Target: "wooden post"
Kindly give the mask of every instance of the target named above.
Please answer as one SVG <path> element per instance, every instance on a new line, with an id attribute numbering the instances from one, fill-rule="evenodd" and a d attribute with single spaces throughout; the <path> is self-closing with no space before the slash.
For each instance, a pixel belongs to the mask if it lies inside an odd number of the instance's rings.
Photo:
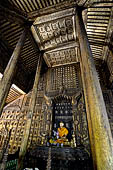
<path id="1" fill-rule="evenodd" d="M 85 28 L 82 17 L 82 12 L 77 10 L 76 15 L 76 23 L 77 35 L 79 40 L 80 46 L 80 53 L 81 51 L 80 60 L 81 72 L 85 98 L 87 115 L 89 132 L 93 159 L 94 165 L 94 169 L 103 170 L 113 170 L 113 141 L 112 137 L 109 123 L 105 105 L 103 97 L 102 92 L 96 70 L 92 54 L 88 40 Z"/>
<path id="2" fill-rule="evenodd" d="M 35 79 L 32 92 L 29 106 L 27 117 L 26 126 L 25 124 L 25 129 L 22 142 L 21 145 L 19 154 L 19 158 L 18 163 L 17 170 L 22 170 L 23 168 L 23 163 L 24 157 L 26 153 L 27 149 L 28 140 L 30 132 L 31 125 L 32 121 L 32 119 L 34 112 L 35 106 L 37 95 L 38 84 L 39 82 L 40 72 L 42 64 L 42 57 L 40 54 L 38 62 L 37 67 L 35 78 Z"/>
<path id="3" fill-rule="evenodd" d="M 5 70 L 2 78 L 0 82 L 0 115 L 2 114 L 3 106 L 4 108 L 5 101 L 9 92 L 10 88 L 12 84 L 12 80 L 14 75 L 17 62 L 22 48 L 23 47 L 26 35 L 26 30 L 24 30 L 17 44 L 11 57 L 7 66 Z"/>

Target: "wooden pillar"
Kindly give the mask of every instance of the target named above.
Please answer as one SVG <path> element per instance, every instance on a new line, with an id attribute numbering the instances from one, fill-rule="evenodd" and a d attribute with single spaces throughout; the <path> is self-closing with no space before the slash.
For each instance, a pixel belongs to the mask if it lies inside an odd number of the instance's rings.
<path id="1" fill-rule="evenodd" d="M 85 28 L 82 17 L 82 12 L 77 10 L 76 15 L 76 23 L 77 35 L 79 40 L 80 46 L 80 54 L 81 52 L 80 58 L 80 62 L 82 79 L 84 91 L 86 107 L 87 114 L 88 124 L 90 139 L 92 153 L 94 165 L 94 169 L 103 170 L 113 170 L 113 141 L 112 137 L 109 123 L 105 105 L 103 97 L 102 92 L 96 70 L 92 54 L 88 40 Z"/>
<path id="2" fill-rule="evenodd" d="M 17 170 L 22 170 L 23 168 L 23 163 L 24 157 L 26 153 L 27 149 L 28 140 L 30 132 L 31 125 L 32 121 L 32 119 L 34 112 L 35 106 L 37 95 L 38 84 L 39 82 L 40 72 L 42 64 L 42 57 L 40 54 L 38 61 L 37 68 L 36 72 L 35 79 L 32 92 L 30 102 L 28 111 L 27 115 L 27 119 L 25 127 L 25 129 L 22 142 L 21 145 L 19 154 L 19 158 L 18 163 Z"/>
<path id="3" fill-rule="evenodd" d="M 4 108 L 5 101 L 9 92 L 10 88 L 12 84 L 12 80 L 14 75 L 17 62 L 22 48 L 23 47 L 26 35 L 26 30 L 24 30 L 17 44 L 11 57 L 7 66 L 5 70 L 2 78 L 0 82 L 0 115 L 2 114 L 3 106 Z"/>

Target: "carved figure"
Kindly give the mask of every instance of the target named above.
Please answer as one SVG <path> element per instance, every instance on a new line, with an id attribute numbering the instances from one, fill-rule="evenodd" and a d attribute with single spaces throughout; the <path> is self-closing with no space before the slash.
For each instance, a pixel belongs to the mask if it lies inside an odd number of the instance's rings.
<path id="1" fill-rule="evenodd" d="M 67 128 L 64 127 L 64 123 L 62 122 L 60 122 L 60 128 L 58 128 L 59 140 L 58 138 L 56 142 L 59 143 L 63 143 L 69 140 L 66 139 L 66 135 L 67 136 L 69 132 L 68 132 Z"/>
<path id="2" fill-rule="evenodd" d="M 52 144 L 56 144 L 59 143 L 60 144 L 68 142 L 68 139 L 66 138 L 69 132 L 67 129 L 67 128 L 64 127 L 64 123 L 62 122 L 60 122 L 60 127 L 58 128 L 56 133 L 54 131 L 54 134 L 56 134 L 56 141 L 55 139 L 50 139 L 50 141 L 48 141 Z"/>

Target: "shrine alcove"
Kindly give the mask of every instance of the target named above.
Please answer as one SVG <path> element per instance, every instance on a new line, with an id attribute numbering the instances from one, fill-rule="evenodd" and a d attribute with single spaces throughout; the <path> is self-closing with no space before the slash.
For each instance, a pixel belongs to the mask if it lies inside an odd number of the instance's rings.
<path id="1" fill-rule="evenodd" d="M 60 122 L 63 122 L 64 123 L 64 127 L 66 127 L 67 128 L 69 132 L 67 136 L 68 140 L 70 141 L 72 139 L 73 127 L 73 123 L 72 108 L 72 99 L 67 97 L 61 96 L 57 97 L 53 100 L 53 122 L 52 122 L 53 124 L 52 129 L 55 131 L 57 131 L 58 127 L 59 129 Z"/>

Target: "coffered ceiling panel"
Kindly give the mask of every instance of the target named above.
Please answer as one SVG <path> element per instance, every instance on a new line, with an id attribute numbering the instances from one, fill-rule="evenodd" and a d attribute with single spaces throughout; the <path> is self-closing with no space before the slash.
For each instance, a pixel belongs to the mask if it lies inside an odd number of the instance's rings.
<path id="1" fill-rule="evenodd" d="M 33 34 L 36 41 L 39 46 L 40 50 L 44 50 L 45 52 L 45 53 L 44 57 L 49 67 L 64 64 L 74 62 L 76 62 L 76 58 L 73 57 L 76 56 L 77 50 L 76 34 L 75 21 L 75 8 L 72 8 L 70 9 L 54 13 L 46 16 L 38 17 L 33 24 L 32 29 Z M 71 44 L 71 49 L 70 46 L 70 42 Z"/>
<path id="2" fill-rule="evenodd" d="M 63 47 L 60 47 L 53 50 L 51 50 L 47 52 L 45 52 L 44 57 L 44 58 L 46 62 L 49 67 L 54 67 L 62 65 L 70 64 L 75 63 L 79 61 L 78 54 L 78 43 L 70 43 L 72 44 L 68 44 Z"/>
<path id="3" fill-rule="evenodd" d="M 75 31 L 72 29 L 76 29 L 74 27 L 74 20 L 73 18 L 75 13 L 75 9 L 70 9 L 60 12 L 54 13 L 46 16 L 38 17 L 34 23 L 32 27 L 32 30 L 34 34 L 34 36 L 37 41 L 37 42 L 39 45 L 40 50 L 45 50 L 50 48 L 57 47 L 62 44 L 65 43 L 67 43 L 74 40 L 77 37 L 74 34 Z"/>

